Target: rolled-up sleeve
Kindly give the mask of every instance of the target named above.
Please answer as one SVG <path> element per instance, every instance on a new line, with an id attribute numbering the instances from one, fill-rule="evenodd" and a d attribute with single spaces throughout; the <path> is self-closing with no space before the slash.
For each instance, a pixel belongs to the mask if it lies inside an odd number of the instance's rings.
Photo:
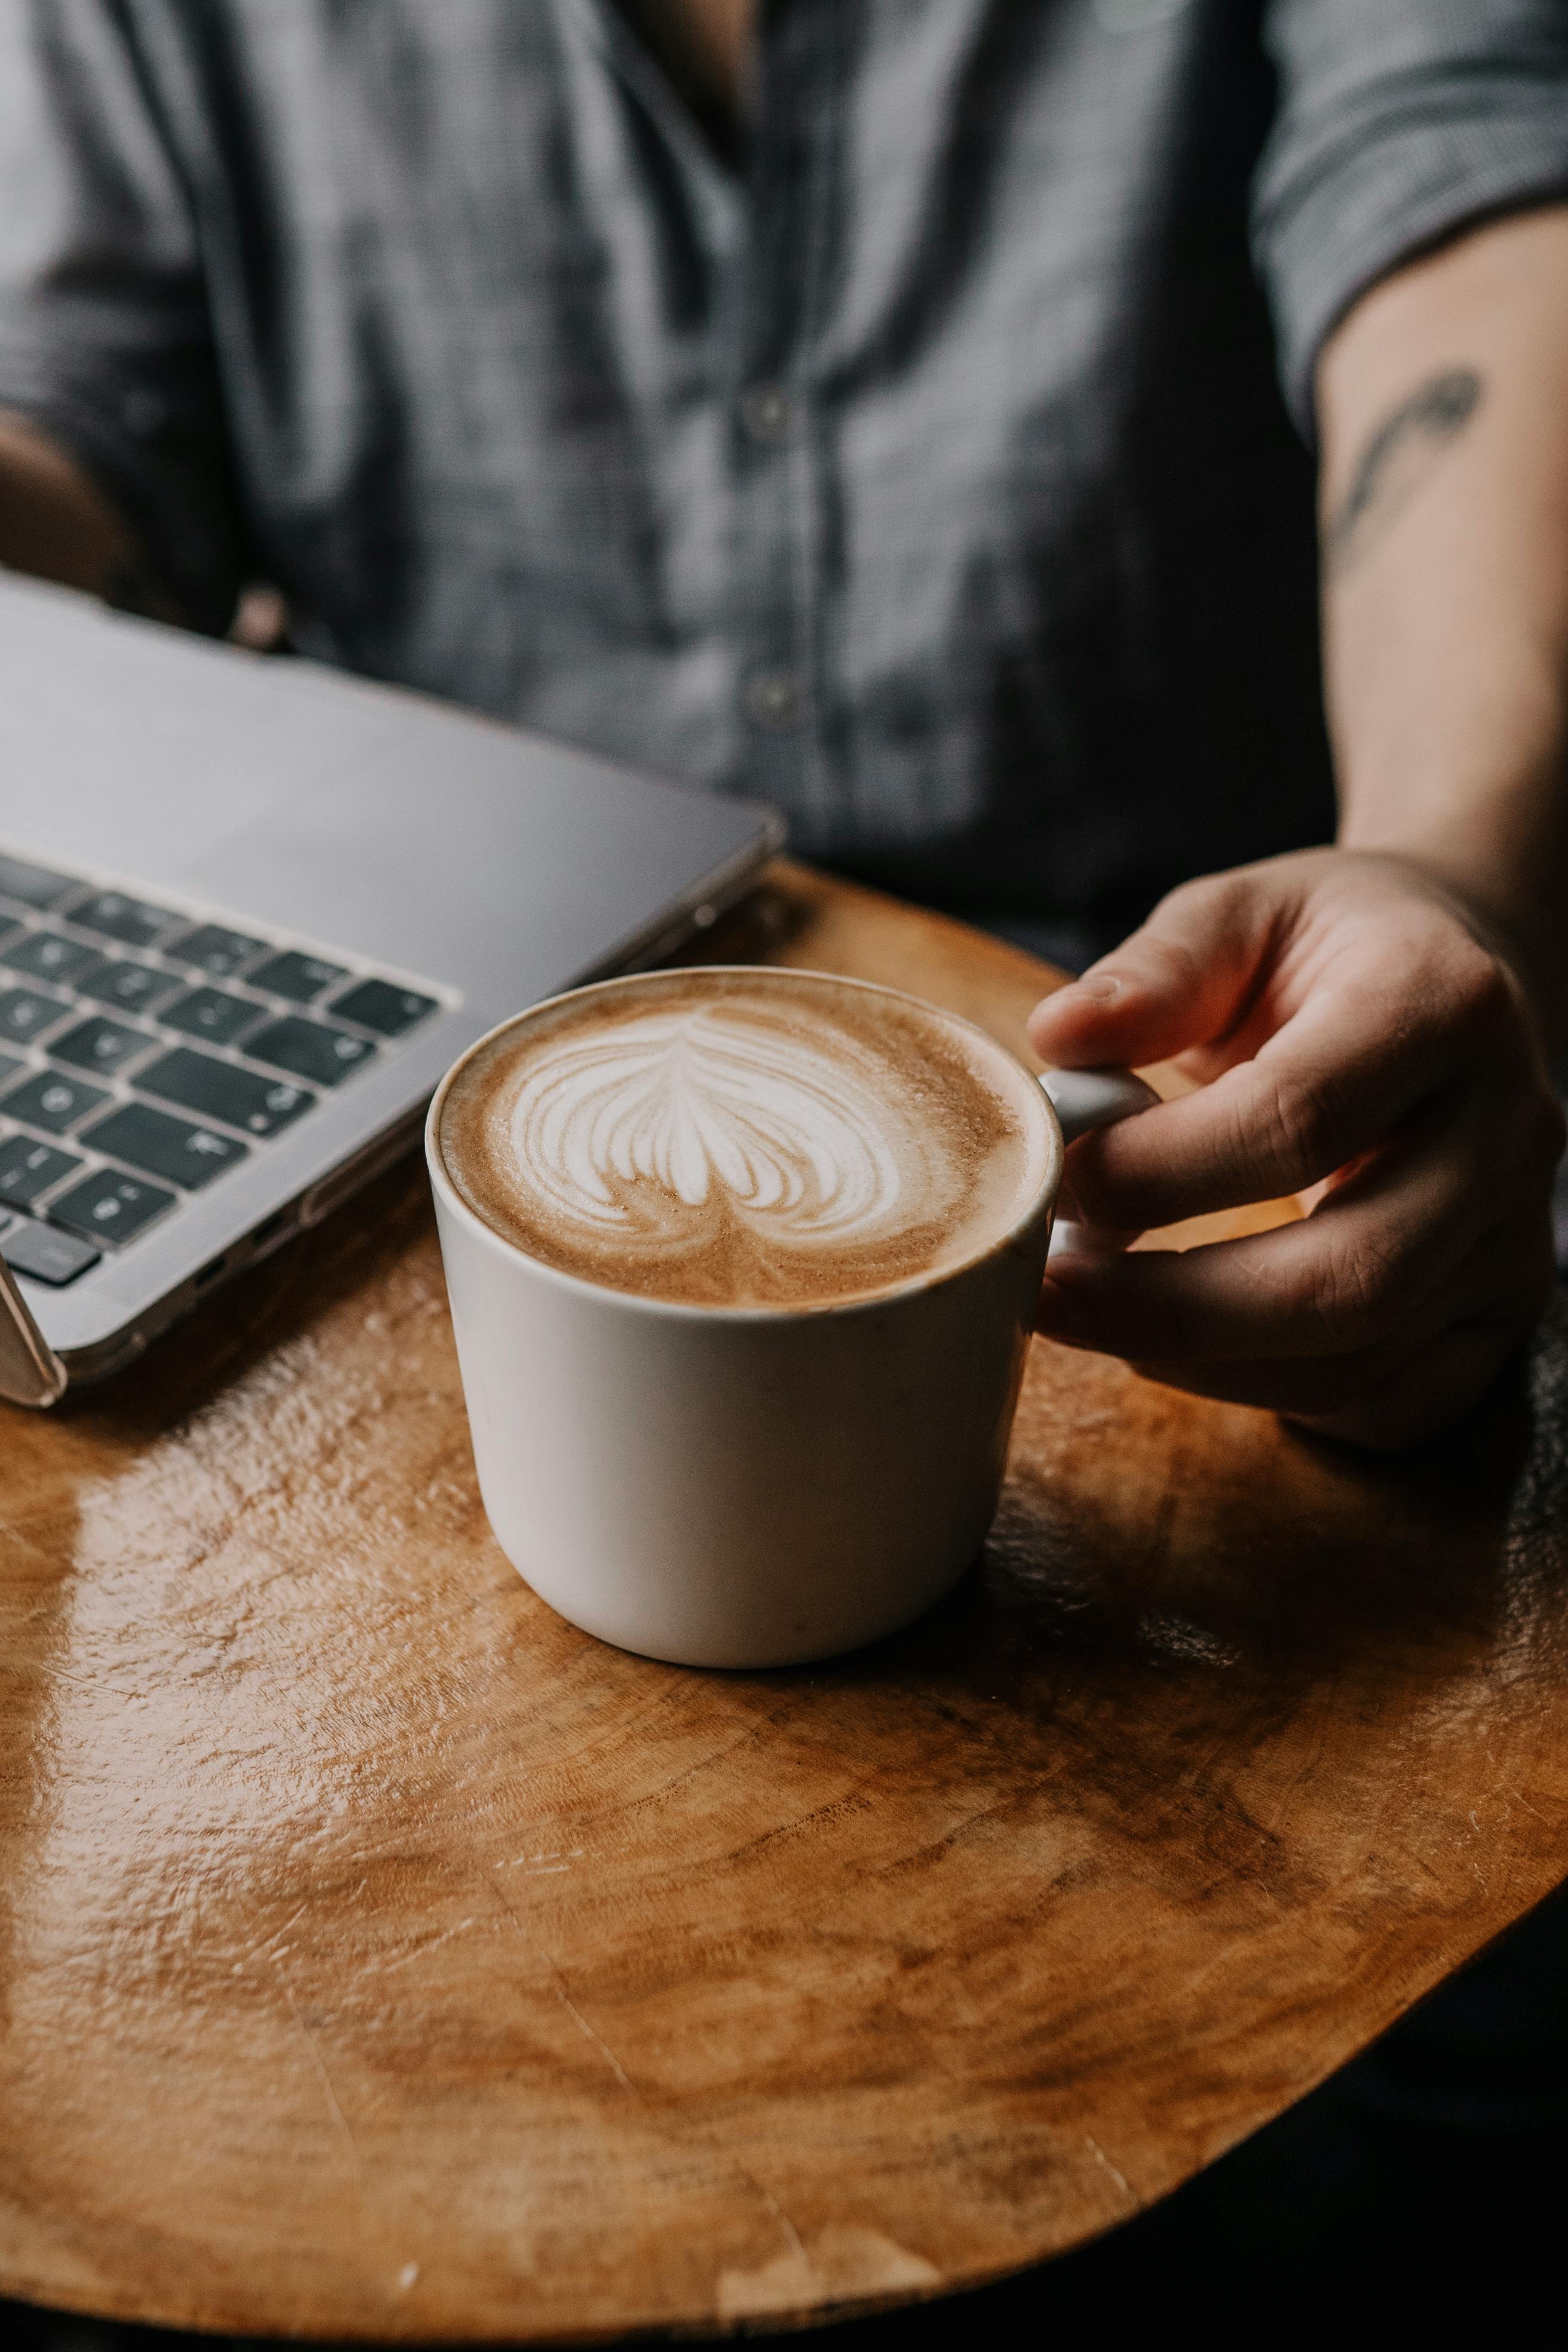
<path id="1" fill-rule="evenodd" d="M 1489 213 L 1568 194 L 1568 0 L 1271 0 L 1265 12 L 1266 38 L 1279 76 L 1279 112 L 1255 184 L 1254 248 L 1273 304 L 1285 392 L 1300 425 L 1311 432 L 1313 365 L 1324 337 L 1362 291 L 1424 246 Z"/>
<path id="2" fill-rule="evenodd" d="M 241 575 L 241 540 L 197 240 L 182 176 L 167 145 L 137 57 L 133 11 L 110 0 L 0 0 L 0 405 L 23 412 L 68 448 L 116 501 L 194 622 L 216 634 L 227 624 Z"/>

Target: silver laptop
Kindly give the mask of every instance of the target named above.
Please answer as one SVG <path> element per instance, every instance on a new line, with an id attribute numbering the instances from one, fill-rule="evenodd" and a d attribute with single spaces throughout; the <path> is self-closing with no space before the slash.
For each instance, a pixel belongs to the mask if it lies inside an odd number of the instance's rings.
<path id="1" fill-rule="evenodd" d="M 88 599 L 0 575 L 0 1395 L 35 1405 L 122 1367 L 215 1285 L 320 1218 L 417 1139 L 425 1105 L 453 1057 L 500 1018 L 575 982 L 661 961 L 742 892 L 783 836 L 771 811 L 645 779 L 591 755 L 297 659 L 262 659 L 107 611 Z"/>

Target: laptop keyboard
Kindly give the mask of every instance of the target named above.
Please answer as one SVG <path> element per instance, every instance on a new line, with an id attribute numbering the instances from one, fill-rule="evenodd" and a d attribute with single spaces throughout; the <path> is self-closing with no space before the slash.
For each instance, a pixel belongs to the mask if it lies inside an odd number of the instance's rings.
<path id="1" fill-rule="evenodd" d="M 0 853 L 0 1253 L 14 1270 L 55 1287 L 68 1284 L 267 1146 L 360 1073 L 378 1064 L 452 1000 L 247 927 L 244 931 Z"/>

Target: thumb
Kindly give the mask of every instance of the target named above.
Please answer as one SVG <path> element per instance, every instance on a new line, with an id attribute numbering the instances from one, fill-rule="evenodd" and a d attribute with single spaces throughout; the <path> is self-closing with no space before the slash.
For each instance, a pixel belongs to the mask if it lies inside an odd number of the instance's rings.
<path id="1" fill-rule="evenodd" d="M 1080 1067 L 1107 1064 L 1146 1066 L 1221 1037 L 1244 1013 L 1267 948 L 1270 926 L 1265 911 L 1241 876 L 1219 876 L 1183 886 L 1159 903 L 1146 922 L 1080 978 L 1037 1004 L 1026 1024 L 1030 1044 L 1041 1059 L 1059 1066 Z"/>

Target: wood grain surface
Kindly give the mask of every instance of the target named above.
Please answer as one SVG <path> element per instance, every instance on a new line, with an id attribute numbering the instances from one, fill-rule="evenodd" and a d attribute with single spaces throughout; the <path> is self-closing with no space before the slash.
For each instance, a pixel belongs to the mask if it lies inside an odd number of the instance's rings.
<path id="1" fill-rule="evenodd" d="M 1102 2231 L 1294 2100 L 1558 1881 L 1568 1863 L 1568 1332 L 1554 1316 L 1529 1368 L 1465 1431 L 1422 1456 L 1376 1465 L 1141 1381 L 1111 1362 L 1036 1346 L 1000 1521 L 973 1577 L 907 1635 L 829 1668 L 731 1676 L 652 1664 L 601 1646 L 549 1613 L 505 1564 L 479 1513 L 424 1181 L 406 1169 L 224 1297 L 122 1381 L 44 1418 L 0 1408 L 0 2291 L 78 2310 L 222 2330 L 392 2339 L 577 2339 L 800 2319 L 973 2284 Z M 1018 1041 L 1044 969 L 958 928 L 784 867 L 715 952 L 767 954 L 908 985 Z"/>

